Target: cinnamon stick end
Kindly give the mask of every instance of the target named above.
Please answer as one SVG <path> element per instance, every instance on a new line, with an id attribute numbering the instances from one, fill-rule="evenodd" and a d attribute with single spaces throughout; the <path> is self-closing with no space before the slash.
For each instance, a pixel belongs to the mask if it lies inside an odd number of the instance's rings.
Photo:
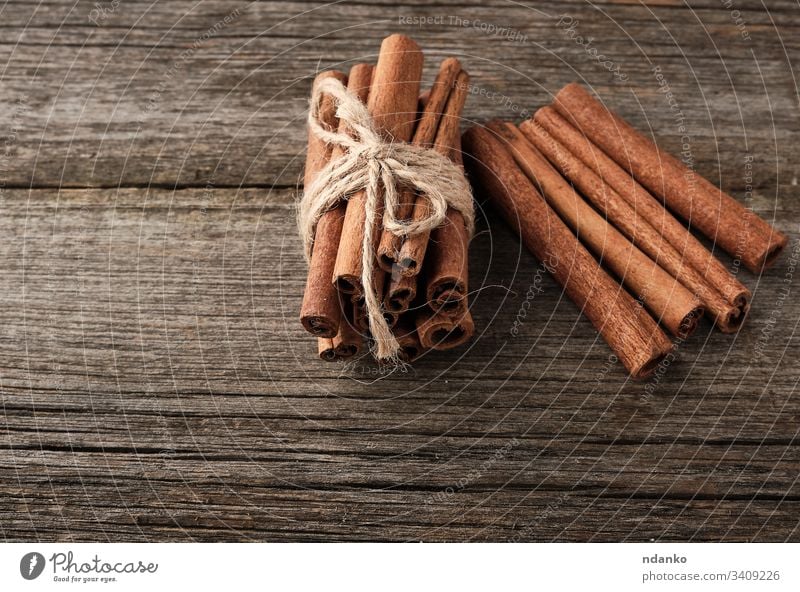
<path id="1" fill-rule="evenodd" d="M 396 313 L 402 313 L 408 309 L 411 301 L 415 295 L 410 288 L 403 288 L 392 293 L 386 300 L 385 306 L 389 312 Z"/>
<path id="2" fill-rule="evenodd" d="M 637 380 L 644 380 L 652 376 L 658 368 L 666 359 L 670 352 L 671 351 L 663 351 L 657 353 L 654 355 L 642 365 L 638 367 L 629 369 L 631 377 Z"/>
<path id="3" fill-rule="evenodd" d="M 359 296 L 363 291 L 361 288 L 361 281 L 358 276 L 346 275 L 341 275 L 335 279 L 335 285 L 339 292 L 343 294 L 352 295 L 355 297 Z"/>
<path id="4" fill-rule="evenodd" d="M 748 315 L 749 309 L 749 305 L 738 307 L 734 306 L 723 318 L 718 318 L 716 323 L 718 328 L 722 333 L 731 334 L 738 332 L 741 328 Z"/>
<path id="5" fill-rule="evenodd" d="M 474 335 L 474 322 L 468 309 L 461 314 L 452 315 L 439 310 L 431 315 L 418 318 L 417 329 L 422 346 L 429 349 L 444 350 L 455 348 L 467 342 Z"/>
<path id="6" fill-rule="evenodd" d="M 771 238 L 771 239 L 763 253 L 759 254 L 754 261 L 743 260 L 748 269 L 754 273 L 759 273 L 773 266 L 781 254 L 788 243 L 788 237 L 784 234 L 774 229 Z"/>
<path id="7" fill-rule="evenodd" d="M 338 326 L 334 324 L 330 318 L 323 316 L 310 316 L 301 317 L 301 323 L 306 330 L 311 334 L 320 338 L 331 338 L 335 336 L 338 330 Z"/>
<path id="8" fill-rule="evenodd" d="M 394 254 L 382 249 L 377 252 L 377 261 L 381 269 L 390 274 L 393 270 L 394 265 L 396 265 Z"/>
<path id="9" fill-rule="evenodd" d="M 397 262 L 399 269 L 400 273 L 404 276 L 409 277 L 416 276 L 420 270 L 418 262 L 416 258 L 408 257 L 404 257 Z"/>
<path id="10" fill-rule="evenodd" d="M 400 347 L 399 358 L 406 363 L 410 363 L 418 359 L 424 350 L 418 342 L 416 343 L 411 343 L 401 344 Z"/>
<path id="11" fill-rule="evenodd" d="M 331 362 L 336 360 L 336 355 L 332 340 L 328 338 L 318 338 L 318 350 L 319 356 L 321 360 Z"/>
<path id="12" fill-rule="evenodd" d="M 685 339 L 692 335 L 696 331 L 700 321 L 704 315 L 706 309 L 701 305 L 699 305 L 691 311 L 685 316 L 680 325 L 678 332 L 678 337 Z"/>

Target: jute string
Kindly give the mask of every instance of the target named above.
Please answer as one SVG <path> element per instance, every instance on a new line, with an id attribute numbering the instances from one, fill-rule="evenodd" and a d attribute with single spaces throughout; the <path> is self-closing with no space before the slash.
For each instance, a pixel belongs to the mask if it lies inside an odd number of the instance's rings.
<path id="1" fill-rule="evenodd" d="M 383 199 L 383 228 L 398 236 L 406 237 L 430 231 L 444 222 L 448 205 L 462 214 L 470 237 L 474 230 L 474 210 L 472 194 L 461 167 L 432 149 L 384 139 L 375 128 L 366 106 L 337 79 L 328 78 L 317 85 L 312 96 L 308 119 L 309 128 L 319 139 L 333 146 L 340 146 L 345 150 L 342 157 L 328 163 L 305 190 L 299 205 L 298 220 L 299 232 L 303 241 L 306 259 L 310 261 L 316 225 L 323 214 L 360 190 L 365 190 L 365 225 L 362 247 L 361 276 L 370 331 L 374 341 L 373 352 L 376 359 L 398 363 L 399 345 L 385 319 L 382 302 L 374 290 L 372 275 L 375 259 L 375 218 Z M 430 204 L 428 217 L 415 221 L 398 219 L 396 215 L 401 186 L 411 188 L 426 197 Z M 319 117 L 323 95 L 331 96 L 337 105 L 336 116 L 348 125 L 351 134 L 326 129 Z"/>

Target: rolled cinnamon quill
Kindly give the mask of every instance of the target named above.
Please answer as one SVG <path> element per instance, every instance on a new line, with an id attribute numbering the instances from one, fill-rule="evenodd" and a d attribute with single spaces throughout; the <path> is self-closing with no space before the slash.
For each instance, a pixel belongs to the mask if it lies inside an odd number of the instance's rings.
<path id="1" fill-rule="evenodd" d="M 585 165 L 591 169 L 633 208 L 637 215 L 643 218 L 664 237 L 685 260 L 730 304 L 739 309 L 739 325 L 749 307 L 750 291 L 732 275 L 718 259 L 699 241 L 651 194 L 596 145 L 551 107 L 547 106 L 538 110 L 533 119 L 551 136 L 564 146 Z M 523 123 L 520 127 L 525 133 L 528 123 Z M 714 312 L 706 301 L 710 313 Z"/>
<path id="2" fill-rule="evenodd" d="M 453 160 L 454 153 L 459 154 L 461 150 L 454 150 L 457 144 L 457 138 L 460 132 L 461 116 L 469 90 L 469 76 L 465 71 L 459 72 L 445 107 L 437 130 L 433 148 L 441 154 Z M 398 262 L 402 273 L 406 275 L 416 275 L 420 271 L 429 243 L 430 233 L 423 232 L 406 238 L 402 245 Z M 412 219 L 416 221 L 426 218 L 429 214 L 429 204 L 425 195 L 418 195 L 414 205 Z M 452 223 L 451 217 L 448 213 L 448 223 Z M 463 218 L 459 221 L 463 227 Z"/>
<path id="3" fill-rule="evenodd" d="M 423 60 L 423 55 L 418 45 L 410 38 L 400 35 L 393 35 L 386 38 L 382 43 L 377 65 L 374 71 L 367 105 L 376 128 L 389 139 L 400 141 L 410 141 L 416 117 Z M 357 293 L 361 290 L 362 248 L 365 227 L 369 222 L 365 206 L 366 192 L 362 190 L 349 197 L 333 277 L 334 283 L 341 292 L 349 294 Z M 380 216 L 376 214 L 376 219 L 371 221 L 376 229 L 376 248 L 381 236 L 380 229 Z"/>
<path id="4" fill-rule="evenodd" d="M 548 204 L 555 210 L 573 231 L 607 267 L 611 269 L 632 294 L 639 296 L 656 319 L 674 335 L 685 338 L 694 332 L 704 311 L 700 301 L 677 280 L 638 248 L 582 199 L 546 159 L 515 126 L 506 122 L 492 122 L 488 127 L 509 144 L 511 152 L 520 167 L 531 180 L 537 183 Z"/>
<path id="5" fill-rule="evenodd" d="M 405 319 L 401 319 L 393 329 L 393 333 L 400 346 L 400 358 L 403 362 L 410 363 L 419 358 L 427 349 L 421 343 L 414 324 Z"/>
<path id="6" fill-rule="evenodd" d="M 345 315 L 343 315 L 339 326 L 339 330 L 334 338 L 319 338 L 318 343 L 319 355 L 322 360 L 329 361 L 334 361 L 351 358 L 359 354 L 363 344 L 363 340 L 361 335 L 358 330 L 354 327 L 351 320 Z"/>
<path id="7" fill-rule="evenodd" d="M 523 133 L 550 161 L 566 177 L 630 240 L 700 299 L 722 331 L 728 333 L 737 331 L 741 326 L 746 315 L 745 305 L 735 305 L 730 303 L 683 257 L 681 253 L 623 198 L 600 177 L 573 154 L 569 149 L 547 133 L 535 120 L 528 120 L 520 126 Z"/>
<path id="8" fill-rule="evenodd" d="M 462 215 L 456 209 L 448 208 L 443 222 L 428 235 L 416 235 L 408 238 L 403 245 L 402 253 L 409 256 L 400 258 L 406 262 L 414 261 L 413 267 L 419 273 L 423 256 L 425 261 L 425 294 L 427 301 L 441 303 L 444 299 L 453 300 L 466 297 L 468 288 L 468 255 L 469 235 Z M 455 83 L 458 91 L 454 89 L 448 100 L 432 147 L 456 164 L 462 165 L 460 134 L 460 119 L 468 86 L 468 74 L 460 72 Z M 417 291 L 415 283 L 418 274 L 410 276 L 404 274 L 400 265 L 401 273 L 394 270 L 387 294 L 387 306 L 394 311 L 398 305 L 404 305 L 406 310 Z M 424 196 L 419 196 L 415 209 L 415 216 L 422 216 L 428 212 Z"/>
<path id="9" fill-rule="evenodd" d="M 645 310 L 609 276 L 548 205 L 532 183 L 518 167 L 503 143 L 488 130 L 474 126 L 466 132 L 463 138 L 465 151 L 472 156 L 466 162 L 472 176 L 483 188 L 488 198 L 536 257 L 547 264 L 555 279 L 597 329 L 633 377 L 641 379 L 651 375 L 672 349 L 671 342 Z"/>
<path id="10" fill-rule="evenodd" d="M 390 280 L 386 294 L 384 304 L 386 310 L 397 313 L 402 313 L 407 310 L 417 294 L 417 286 L 418 276 L 406 276 L 401 274 L 398 270 L 394 270 L 388 276 Z"/>
<path id="11" fill-rule="evenodd" d="M 335 262 L 341 233 L 344 213 L 344 204 L 322 215 L 317 225 L 300 316 L 303 327 L 313 335 L 329 339 L 336 335 L 339 325 L 341 315 L 338 296 L 330 280 Z M 308 187 L 316 176 L 327 164 L 332 156 L 332 148 L 309 131 L 307 153 L 303 186 Z M 338 129 L 338 122 L 335 113 L 336 107 L 331 97 L 324 96 L 321 104 L 320 115 L 322 123 L 332 130 Z M 315 87 L 325 78 L 335 78 L 343 83 L 347 83 L 347 75 L 337 71 L 326 71 L 318 75 L 313 83 Z"/>
<path id="12" fill-rule="evenodd" d="M 751 272 L 758 273 L 774 262 L 787 243 L 787 237 L 744 206 L 663 150 L 598 101 L 576 82 L 563 88 L 557 95 L 553 105 L 557 111 L 600 147 L 622 167 L 630 170 L 635 178 L 657 196 L 670 208 L 736 259 L 740 259 Z"/>
<path id="13" fill-rule="evenodd" d="M 363 294 L 352 294 L 351 298 L 353 306 L 353 315 L 355 327 L 365 336 L 370 335 L 368 318 L 365 299 Z M 388 276 L 379 266 L 375 265 L 373 273 L 373 284 L 378 294 L 383 293 L 385 282 Z M 400 312 L 384 308 L 383 315 L 390 328 L 394 327 L 398 320 Z"/>
<path id="14" fill-rule="evenodd" d="M 443 310 L 433 312 L 423 311 L 417 317 L 416 327 L 420 342 L 425 349 L 448 350 L 459 346 L 470 340 L 474 333 L 474 323 L 470 311 L 464 307 L 453 314 Z"/>
<path id="15" fill-rule="evenodd" d="M 332 338 L 318 338 L 318 351 L 320 359 L 324 361 L 336 361 L 337 359 L 336 353 L 334 347 Z"/>
<path id="16" fill-rule="evenodd" d="M 439 71 L 431 89 L 424 99 L 424 104 L 420 118 L 413 135 L 412 143 L 422 147 L 431 147 L 435 140 L 439 123 L 457 76 L 461 69 L 461 63 L 455 58 L 447 58 L 441 63 Z M 386 272 L 391 272 L 398 259 L 400 248 L 403 242 L 403 237 L 395 235 L 384 229 L 377 252 L 380 265 Z M 398 219 L 409 219 L 413 213 L 416 196 L 414 190 L 403 188 L 399 199 L 400 205 L 396 215 Z"/>
<path id="17" fill-rule="evenodd" d="M 434 311 L 442 310 L 450 314 L 452 314 L 459 310 L 466 309 L 467 304 L 467 300 L 460 292 L 452 291 L 445 291 L 440 293 L 437 299 L 429 299 L 427 305 Z"/>
<path id="18" fill-rule="evenodd" d="M 432 231 L 425 256 L 425 286 L 425 294 L 429 303 L 440 304 L 466 298 L 468 293 L 468 250 L 470 238 L 462 215 L 456 209 L 448 208 L 444 222 Z M 441 133 L 437 135 L 436 145 L 438 150 L 459 165 L 463 164 L 459 126 L 442 126 Z"/>

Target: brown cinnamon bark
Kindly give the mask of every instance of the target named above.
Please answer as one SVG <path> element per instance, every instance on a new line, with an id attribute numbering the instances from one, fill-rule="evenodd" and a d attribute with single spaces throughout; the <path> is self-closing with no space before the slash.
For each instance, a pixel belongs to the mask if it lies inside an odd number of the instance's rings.
<path id="1" fill-rule="evenodd" d="M 426 297 L 429 303 L 441 304 L 445 302 L 466 298 L 468 293 L 468 248 L 470 239 L 462 214 L 456 210 L 448 208 L 445 221 L 432 231 L 426 254 Z M 437 145 L 442 153 L 449 149 L 448 157 L 456 164 L 462 165 L 461 141 L 458 128 L 447 130 L 437 136 Z"/>
<path id="2" fill-rule="evenodd" d="M 412 137 L 418 102 L 423 56 L 419 46 L 410 38 L 400 35 L 393 35 L 384 39 L 374 72 L 368 103 L 368 108 L 377 129 L 388 139 L 407 142 Z M 362 245 L 367 217 L 365 209 L 366 191 L 361 191 L 349 197 L 333 276 L 333 280 L 340 291 L 349 294 L 357 293 L 361 288 Z M 380 236 L 379 231 L 376 235 L 376 249 Z M 376 216 L 376 224 L 380 224 L 380 216 Z"/>
<path id="3" fill-rule="evenodd" d="M 402 317 L 392 331 L 400 346 L 400 350 L 399 357 L 403 362 L 410 363 L 419 358 L 427 349 L 420 342 L 415 325 Z"/>
<path id="4" fill-rule="evenodd" d="M 332 338 L 318 338 L 318 351 L 320 359 L 324 361 L 336 361 L 337 357 L 335 351 Z"/>
<path id="5" fill-rule="evenodd" d="M 433 148 L 440 153 L 452 159 L 460 130 L 461 116 L 469 90 L 469 75 L 462 70 L 457 77 L 441 118 Z M 401 269 L 401 273 L 405 275 L 417 275 L 421 269 L 431 233 L 420 233 L 407 237 L 403 243 L 397 263 Z M 416 221 L 426 218 L 429 214 L 429 206 L 427 198 L 420 194 L 415 201 L 412 219 Z"/>
<path id="6" fill-rule="evenodd" d="M 369 335 L 369 323 L 366 308 L 366 303 L 363 294 L 352 294 L 354 325 L 365 335 Z M 384 290 L 384 285 L 388 275 L 376 265 L 374 269 L 373 284 L 377 293 L 382 294 Z M 384 309 L 383 315 L 390 328 L 394 327 L 398 320 L 400 312 L 388 309 Z"/>
<path id="7" fill-rule="evenodd" d="M 332 338 L 338 330 L 341 315 L 337 292 L 330 283 L 339 243 L 345 206 L 341 206 L 323 214 L 317 225 L 307 279 L 300 315 L 301 324 L 308 332 L 319 337 Z M 304 180 L 304 186 L 308 187 L 319 172 L 325 167 L 332 156 L 332 148 L 309 131 Z M 325 95 L 321 101 L 320 116 L 322 124 L 333 130 L 338 128 L 338 120 L 335 115 L 336 107 L 332 98 Z M 335 78 L 347 84 L 347 75 L 337 71 L 327 71 L 318 75 L 313 83 L 315 88 L 325 78 Z"/>
<path id="8" fill-rule="evenodd" d="M 434 311 L 442 310 L 450 314 L 453 314 L 459 310 L 467 309 L 467 300 L 462 293 L 455 291 L 444 291 L 439 294 L 437 299 L 429 299 L 427 305 Z"/>
<path id="9" fill-rule="evenodd" d="M 591 207 L 528 140 L 523 133 L 510 123 L 492 122 L 488 127 L 507 143 L 514 158 L 530 180 L 537 184 L 548 204 L 556 211 L 572 230 L 608 268 L 612 270 L 632 294 L 639 296 L 655 318 L 673 334 L 683 338 L 688 337 L 696 328 L 703 311 L 700 301 L 677 280 L 638 248 Z"/>
<path id="10" fill-rule="evenodd" d="M 326 361 L 333 361 L 347 359 L 359 354 L 363 344 L 363 338 L 357 329 L 353 326 L 352 321 L 343 315 L 337 335 L 333 339 L 325 338 L 318 338 L 318 346 L 320 358 Z"/>
<path id="11" fill-rule="evenodd" d="M 670 208 L 736 259 L 740 259 L 748 269 L 756 273 L 770 266 L 776 259 L 787 243 L 787 237 L 744 206 L 663 150 L 598 101 L 576 82 L 563 88 L 557 95 L 553 105 L 560 114 L 572 123 L 625 169 L 629 169 L 637 180 L 660 198 Z"/>
<path id="12" fill-rule="evenodd" d="M 556 280 L 597 329 L 634 378 L 644 378 L 652 374 L 672 349 L 672 344 L 648 313 L 607 274 L 564 224 L 517 165 L 503 143 L 488 130 L 476 126 L 464 133 L 464 150 L 473 157 L 466 161 L 474 180 L 482 186 L 487 196 L 536 257 L 547 265 Z"/>
<path id="13" fill-rule="evenodd" d="M 431 147 L 434 141 L 441 117 L 458 74 L 461 70 L 461 63 L 455 58 L 447 58 L 441 63 L 439 71 L 429 94 L 425 99 L 425 103 L 418 123 L 414 132 L 412 143 L 422 147 Z M 377 253 L 380 265 L 386 272 L 392 272 L 392 266 L 396 264 L 403 238 L 384 230 L 382 234 Z M 414 190 L 403 188 L 400 194 L 398 211 L 396 213 L 397 219 L 407 219 L 411 217 L 416 199 Z"/>
<path id="14" fill-rule="evenodd" d="M 722 263 L 673 216 L 666 210 L 660 202 L 590 140 L 550 106 L 538 110 L 533 119 L 593 171 L 615 191 L 641 216 L 665 238 L 685 260 L 711 284 L 726 300 L 740 311 L 739 317 L 743 319 L 749 307 L 750 291 L 729 272 Z M 527 123 L 522 123 L 523 132 Z"/>
<path id="15" fill-rule="evenodd" d="M 394 270 L 391 274 L 387 274 L 390 280 L 384 303 L 385 308 L 389 311 L 397 313 L 402 313 L 406 311 L 415 298 L 417 293 L 417 284 L 418 276 L 405 276 Z"/>
<path id="16" fill-rule="evenodd" d="M 447 299 L 452 300 L 466 297 L 468 288 L 468 251 L 469 237 L 462 215 L 456 210 L 448 208 L 444 222 L 434 230 L 424 244 L 427 248 L 425 271 L 425 295 L 428 302 L 440 303 Z M 449 120 L 449 124 L 440 126 L 433 144 L 435 149 L 458 165 L 462 165 L 461 144 L 458 124 L 452 123 L 459 121 L 463 98 L 451 96 L 444 111 Z M 391 310 L 403 311 L 407 309 L 417 292 L 417 284 L 420 274 L 410 276 L 403 274 L 399 267 L 395 267 L 386 296 L 387 307 Z M 467 89 L 468 78 L 461 73 L 456 83 Z"/>
<path id="17" fill-rule="evenodd" d="M 417 332 L 421 345 L 428 349 L 445 350 L 455 348 L 469 341 L 474 333 L 474 323 L 470 311 L 466 307 L 454 314 L 441 310 L 435 312 L 423 311 L 417 316 Z"/>
<path id="18" fill-rule="evenodd" d="M 525 135 L 592 203 L 635 244 L 693 293 L 698 296 L 713 318 L 720 330 L 727 333 L 734 332 L 740 328 L 746 315 L 746 308 L 730 304 L 674 247 L 671 243 L 646 221 L 644 217 L 592 170 L 588 167 L 565 146 L 549 134 L 538 122 L 529 120 L 520 126 Z"/>

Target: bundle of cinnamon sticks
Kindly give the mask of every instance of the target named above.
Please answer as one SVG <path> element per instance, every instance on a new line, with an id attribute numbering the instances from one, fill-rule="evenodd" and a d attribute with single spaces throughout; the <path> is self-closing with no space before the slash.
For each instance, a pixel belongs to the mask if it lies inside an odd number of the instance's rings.
<path id="1" fill-rule="evenodd" d="M 551 105 L 539 109 L 532 118 L 517 126 L 500 120 L 468 130 L 463 137 L 472 182 L 477 182 L 536 257 L 545 262 L 571 299 L 581 308 L 633 376 L 640 379 L 651 375 L 674 347 L 662 328 L 682 341 L 694 332 L 704 313 L 725 333 L 737 332 L 749 312 L 751 292 L 672 215 L 673 211 L 755 273 L 771 266 L 787 242 L 787 237 L 642 135 L 577 84 L 570 84 L 560 91 Z"/>
<path id="2" fill-rule="evenodd" d="M 431 232 L 400 237 L 383 228 L 382 215 L 375 215 L 375 263 L 371 278 L 384 316 L 400 346 L 400 359 L 409 363 L 430 349 L 447 350 L 467 342 L 475 331 L 468 304 L 468 232 L 460 212 L 448 209 L 445 221 Z M 420 96 L 423 55 L 418 45 L 406 36 L 392 35 L 383 41 L 376 66 L 357 63 L 348 74 L 331 70 L 317 75 L 314 85 L 331 76 L 339 80 L 366 105 L 375 127 L 387 141 L 406 142 L 435 151 L 461 166 L 460 121 L 468 90 L 468 76 L 455 57 L 443 60 L 432 88 Z M 359 354 L 371 337 L 362 278 L 363 246 L 366 218 L 365 191 L 360 191 L 342 198 L 335 207 L 325 212 L 317 223 L 300 317 L 303 327 L 318 339 L 319 356 L 325 360 L 345 359 Z M 328 163 L 343 156 L 342 147 L 333 148 L 309 132 L 304 184 L 307 188 Z M 395 214 L 399 219 L 419 220 L 429 214 L 427 197 L 407 187 L 398 187 L 400 202 Z M 336 101 L 325 95 L 318 114 L 325 128 L 351 134 L 346 121 L 338 121 Z"/>

